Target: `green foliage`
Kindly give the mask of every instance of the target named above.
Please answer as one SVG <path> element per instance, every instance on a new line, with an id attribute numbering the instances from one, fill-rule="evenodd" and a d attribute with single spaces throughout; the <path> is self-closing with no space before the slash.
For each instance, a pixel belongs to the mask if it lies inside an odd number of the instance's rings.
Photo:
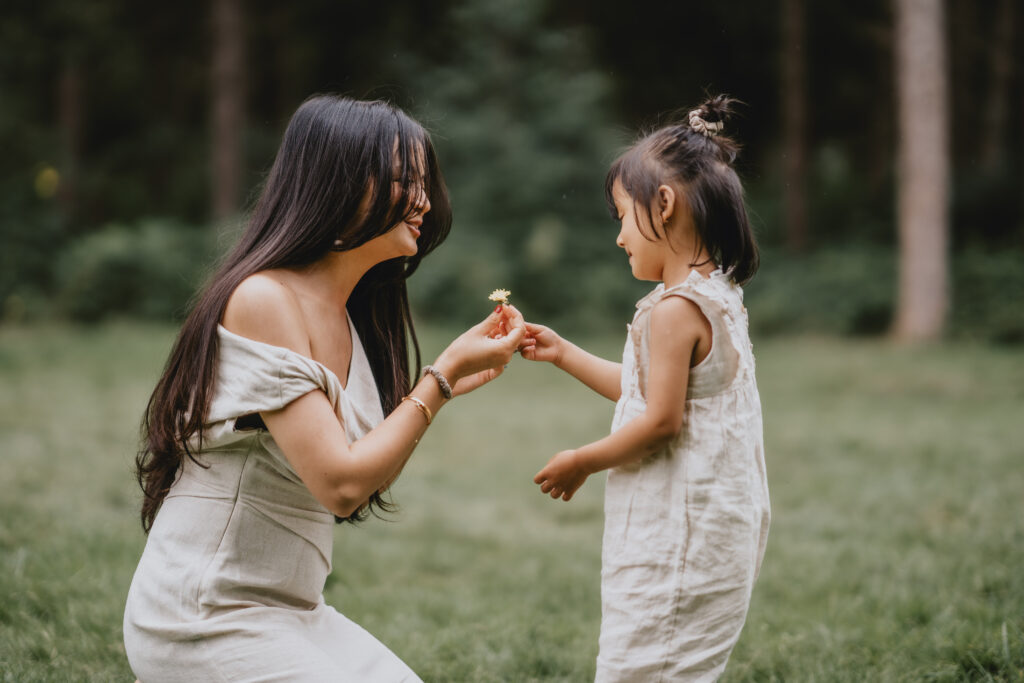
<path id="1" fill-rule="evenodd" d="M 744 291 L 754 333 L 767 334 L 813 333 L 839 335 L 881 335 L 889 331 L 896 306 L 897 286 L 897 254 L 887 247 L 861 244 L 826 248 L 801 256 L 775 249 L 763 251 L 761 269 Z M 1020 266 L 1022 256 L 1019 250 L 992 251 L 974 249 L 955 253 L 952 257 L 951 287 L 952 291 L 948 336 L 1008 344 L 1024 344 L 1024 270 Z"/>
<path id="2" fill-rule="evenodd" d="M 4 196 L 0 194 L 0 292 L 0 321 L 29 319 L 41 316 L 47 309 L 46 298 L 53 289 L 53 270 L 65 240 L 62 222 L 56 212 L 44 211 L 22 210 L 27 202 L 23 203 L 11 194 L 5 196 L 10 202 L 4 202 Z"/>
<path id="3" fill-rule="evenodd" d="M 149 220 L 130 227 L 115 224 L 80 239 L 62 254 L 59 267 L 58 307 L 73 320 L 95 322 L 111 315 L 124 315 L 168 321 L 180 317 L 204 274 L 204 268 L 212 261 L 213 241 L 210 230 L 199 230 L 166 220 Z"/>
<path id="4" fill-rule="evenodd" d="M 755 333 L 778 334 L 810 332 L 842 335 L 883 333 L 888 329 L 892 315 L 895 292 L 895 256 L 890 249 L 871 246 L 850 246 L 840 249 L 825 249 L 803 256 L 795 256 L 781 250 L 763 250 L 761 257 L 761 266 L 756 276 L 744 290 L 752 329 Z"/>
<path id="5" fill-rule="evenodd" d="M 590 37 L 581 26 L 558 30 L 544 23 L 545 1 L 498 0 L 491 2 L 462 2 L 453 8 L 438 41 L 448 45 L 444 53 L 433 58 L 405 55 L 395 68 L 412 89 L 411 111 L 432 130 L 455 210 L 455 226 L 446 246 L 450 253 L 425 267 L 433 272 L 417 285 L 417 302 L 428 315 L 451 299 L 463 312 L 476 310 L 492 288 L 505 286 L 513 291 L 514 300 L 543 316 L 560 315 L 586 304 L 594 273 L 614 257 L 614 232 L 604 205 L 602 179 L 620 141 L 611 129 L 609 109 L 610 79 L 594 66 Z"/>
<path id="6" fill-rule="evenodd" d="M 1021 266 L 1023 255 L 1020 250 L 1008 249 L 997 252 L 989 250 L 971 249 L 955 257 L 953 267 L 953 309 L 951 317 L 951 326 L 955 334 L 969 338 L 1008 344 L 1024 344 L 1024 270 Z"/>
<path id="7" fill-rule="evenodd" d="M 1020 350 L 965 344 L 913 349 L 888 346 L 875 340 L 755 339 L 773 510 L 767 553 L 746 625 L 723 681 L 1022 681 L 1024 669 L 1024 527 L 1020 514 L 1019 418 L 1024 407 L 1024 368 Z M 394 487 L 400 510 L 390 522 L 335 529 L 334 569 L 325 599 L 379 638 L 429 681 L 585 681 L 593 678 L 600 613 L 599 583 L 603 477 L 594 476 L 568 505 L 541 496 L 530 480 L 552 453 L 606 435 L 612 406 L 552 368 L 517 359 L 495 383 L 443 409 Z M 173 338 L 168 327 L 118 323 L 91 327 L 42 326 L 0 328 L 0 452 L 5 453 L 0 500 L 0 678 L 13 681 L 132 680 L 120 640 L 123 602 L 144 541 L 137 520 L 139 496 L 131 471 L 139 416 Z M 608 358 L 622 349 L 623 329 L 611 336 L 573 340 Z M 457 330 L 424 328 L 424 352 L 436 354 Z"/>

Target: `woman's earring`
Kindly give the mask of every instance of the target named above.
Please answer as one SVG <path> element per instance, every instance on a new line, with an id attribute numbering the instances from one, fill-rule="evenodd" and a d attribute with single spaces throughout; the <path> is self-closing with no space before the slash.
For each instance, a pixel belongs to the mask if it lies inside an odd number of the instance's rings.
<path id="1" fill-rule="evenodd" d="M 333 245 L 336 249 L 340 249 L 343 245 L 343 240 L 340 239 L 336 239 L 333 243 Z"/>

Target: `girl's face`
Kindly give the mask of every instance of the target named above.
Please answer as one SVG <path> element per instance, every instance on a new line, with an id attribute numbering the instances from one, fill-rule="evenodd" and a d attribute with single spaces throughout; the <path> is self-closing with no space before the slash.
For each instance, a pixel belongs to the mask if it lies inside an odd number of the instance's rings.
<path id="1" fill-rule="evenodd" d="M 654 281 L 663 281 L 666 245 L 663 239 L 653 241 L 640 232 L 635 201 L 625 190 L 620 181 L 616 179 L 612 189 L 612 196 L 620 222 L 620 230 L 615 243 L 625 250 L 628 256 L 633 275 L 637 280 Z"/>

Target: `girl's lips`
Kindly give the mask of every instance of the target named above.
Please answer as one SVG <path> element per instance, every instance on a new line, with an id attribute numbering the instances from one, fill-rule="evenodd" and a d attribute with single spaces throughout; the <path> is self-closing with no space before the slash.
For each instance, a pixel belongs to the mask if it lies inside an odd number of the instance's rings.
<path id="1" fill-rule="evenodd" d="M 406 226 L 414 233 L 415 237 L 419 238 L 421 231 L 417 225 L 409 224 L 411 223 L 406 223 Z"/>

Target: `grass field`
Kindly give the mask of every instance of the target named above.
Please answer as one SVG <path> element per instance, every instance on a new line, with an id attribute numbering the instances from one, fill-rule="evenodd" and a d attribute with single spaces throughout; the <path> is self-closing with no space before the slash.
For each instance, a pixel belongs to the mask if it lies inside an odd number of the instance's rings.
<path id="1" fill-rule="evenodd" d="M 746 627 L 724 681 L 1024 681 L 1024 351 L 968 346 L 904 349 L 874 341 L 780 340 L 763 342 L 757 348 L 774 516 L 767 554 Z M 584 681 L 592 679 L 598 630 L 602 478 L 596 476 L 569 505 L 540 496 L 530 478 L 554 451 L 606 434 L 612 406 L 552 370 L 517 359 L 499 382 L 444 409 L 394 489 L 402 510 L 391 521 L 339 527 L 327 600 L 383 640 L 428 681 Z M 0 330 L 0 681 L 132 681 L 120 641 L 123 599 L 144 541 L 137 519 L 137 495 L 131 469 L 138 417 L 172 339 L 169 328 L 116 324 L 91 329 L 51 326 Z M 435 329 L 424 336 L 424 355 L 433 357 L 445 337 Z M 617 356 L 620 338 L 591 339 L 593 349 Z"/>

